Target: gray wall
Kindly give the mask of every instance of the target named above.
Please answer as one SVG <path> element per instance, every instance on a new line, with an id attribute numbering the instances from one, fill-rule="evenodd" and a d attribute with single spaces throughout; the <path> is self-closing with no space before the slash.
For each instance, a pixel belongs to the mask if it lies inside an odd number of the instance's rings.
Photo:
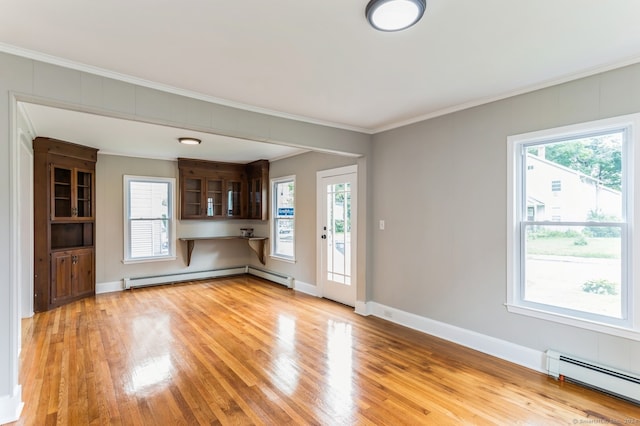
<path id="1" fill-rule="evenodd" d="M 244 266 L 249 262 L 251 253 L 246 242 L 237 240 L 197 242 L 192 257 L 190 267 L 186 266 L 186 243 L 178 241 L 176 248 L 177 260 L 169 261 L 123 264 L 124 253 L 123 228 L 124 224 L 123 207 L 124 202 L 123 189 L 123 175 L 129 175 L 176 178 L 175 202 L 178 203 L 178 170 L 176 161 L 168 161 L 106 155 L 99 154 L 96 166 L 96 281 L 98 285 L 115 282 L 127 278 L 200 271 L 227 267 Z M 266 224 L 260 221 L 238 220 L 211 221 L 201 220 L 179 221 L 179 210 L 176 205 L 176 237 L 240 235 L 240 227 L 252 226 L 257 234 L 264 235 L 268 228 Z"/>
<path id="2" fill-rule="evenodd" d="M 317 203 L 316 196 L 316 172 L 358 163 L 357 158 L 311 152 L 271 163 L 270 168 L 270 179 L 292 175 L 296 175 L 296 214 L 295 218 L 296 224 L 295 254 L 296 262 L 292 263 L 269 258 L 266 265 L 267 269 L 277 271 L 295 277 L 296 281 L 300 281 L 312 285 L 316 285 L 316 243 L 319 236 L 316 226 Z M 362 215 L 359 215 L 359 224 Z M 364 300 L 364 296 L 358 300 Z M 363 213 L 367 210 L 362 208 Z"/>
<path id="3" fill-rule="evenodd" d="M 462 111 L 379 134 L 373 137 L 372 187 L 373 209 L 369 221 L 375 225 L 383 218 L 386 222 L 386 230 L 371 230 L 373 239 L 371 293 L 375 302 L 540 351 L 552 348 L 631 371 L 640 372 L 640 342 L 510 313 L 505 308 L 507 285 L 506 278 L 507 136 L 537 130 L 640 111 L 640 65 L 632 66 Z"/>

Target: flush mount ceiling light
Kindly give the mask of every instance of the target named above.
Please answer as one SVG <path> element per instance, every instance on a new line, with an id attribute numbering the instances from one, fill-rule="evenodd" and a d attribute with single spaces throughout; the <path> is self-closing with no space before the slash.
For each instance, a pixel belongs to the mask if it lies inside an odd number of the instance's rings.
<path id="1" fill-rule="evenodd" d="M 182 137 L 178 139 L 181 144 L 190 145 L 199 145 L 201 142 L 201 140 L 196 138 L 186 137 Z"/>
<path id="2" fill-rule="evenodd" d="M 423 15 L 426 7 L 426 0 L 371 0 L 366 7 L 365 14 L 370 24 L 376 29 L 382 31 L 399 31 L 410 27 L 419 21 Z"/>

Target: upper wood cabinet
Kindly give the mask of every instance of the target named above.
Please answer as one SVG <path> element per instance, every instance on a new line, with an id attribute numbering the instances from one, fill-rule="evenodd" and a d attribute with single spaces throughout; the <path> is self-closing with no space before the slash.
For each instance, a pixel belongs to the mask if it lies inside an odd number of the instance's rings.
<path id="1" fill-rule="evenodd" d="M 262 160 L 247 165 L 180 158 L 178 163 L 180 182 L 180 219 L 221 219 L 248 218 L 265 220 L 269 217 L 263 213 L 263 207 L 266 203 L 266 195 L 262 191 L 269 186 L 265 183 L 268 178 L 268 161 Z M 260 206 L 256 208 L 255 188 L 259 188 Z"/>

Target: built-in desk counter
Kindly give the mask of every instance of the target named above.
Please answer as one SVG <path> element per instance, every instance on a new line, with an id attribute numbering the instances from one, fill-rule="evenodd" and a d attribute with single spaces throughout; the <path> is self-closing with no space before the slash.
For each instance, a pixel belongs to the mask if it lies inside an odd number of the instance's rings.
<path id="1" fill-rule="evenodd" d="M 187 266 L 190 265 L 192 253 L 195 245 L 195 241 L 206 241 L 229 240 L 246 240 L 249 246 L 256 254 L 260 262 L 264 265 L 265 263 L 265 258 L 264 249 L 265 243 L 268 237 L 253 237 L 231 236 L 214 236 L 212 237 L 191 237 L 179 238 L 180 241 L 185 241 L 187 244 Z"/>

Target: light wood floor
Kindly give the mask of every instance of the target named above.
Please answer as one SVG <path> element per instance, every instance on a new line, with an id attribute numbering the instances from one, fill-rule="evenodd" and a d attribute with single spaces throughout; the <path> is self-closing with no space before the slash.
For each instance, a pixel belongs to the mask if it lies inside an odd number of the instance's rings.
<path id="1" fill-rule="evenodd" d="M 309 296 L 251 277 L 238 277 L 101 295 L 24 320 L 20 378 L 25 406 L 19 425 L 65 425 L 114 424 L 135 425 L 250 424 L 319 424 L 326 425 L 365 424 L 388 425 L 411 424 L 588 424 L 612 422 L 640 425 L 640 407 L 569 383 L 559 383 L 544 375 L 375 318 L 356 315 L 351 308 Z"/>

